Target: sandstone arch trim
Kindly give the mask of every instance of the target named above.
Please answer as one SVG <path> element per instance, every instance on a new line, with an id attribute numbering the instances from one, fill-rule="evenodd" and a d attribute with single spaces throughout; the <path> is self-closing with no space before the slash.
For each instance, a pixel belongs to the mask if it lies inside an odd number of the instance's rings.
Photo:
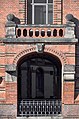
<path id="1" fill-rule="evenodd" d="M 57 50 L 50 47 L 45 47 L 44 52 L 50 53 L 51 55 L 55 55 L 56 56 L 60 59 L 61 63 L 65 65 L 66 64 L 68 64 L 67 57 L 65 56 L 66 55 L 61 52 L 57 51 Z M 13 62 L 14 65 L 17 65 L 18 60 L 25 55 L 29 54 L 30 53 L 36 52 L 36 47 L 31 47 L 29 48 L 28 48 L 24 50 L 18 54 L 17 55 L 14 59 Z"/>

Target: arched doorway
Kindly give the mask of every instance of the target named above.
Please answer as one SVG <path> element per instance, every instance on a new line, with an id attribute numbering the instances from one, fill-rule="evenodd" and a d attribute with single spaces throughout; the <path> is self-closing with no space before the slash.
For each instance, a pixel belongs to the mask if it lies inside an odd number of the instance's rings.
<path id="1" fill-rule="evenodd" d="M 59 59 L 55 56 L 50 55 L 52 54 L 44 53 L 31 53 L 33 54 L 28 54 L 28 55 L 23 57 L 18 63 L 17 68 L 18 66 L 18 87 L 18 115 L 21 116 L 38 116 L 42 115 L 45 116 L 49 115 L 60 114 L 61 112 L 61 78 L 61 63 Z"/>

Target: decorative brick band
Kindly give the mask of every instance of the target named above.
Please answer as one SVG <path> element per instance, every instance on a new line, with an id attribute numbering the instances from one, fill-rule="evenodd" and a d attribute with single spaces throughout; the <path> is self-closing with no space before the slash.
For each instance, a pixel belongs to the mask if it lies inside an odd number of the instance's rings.
<path id="1" fill-rule="evenodd" d="M 55 56 L 58 57 L 61 62 L 61 63 L 65 65 L 66 64 L 68 64 L 67 57 L 65 56 L 66 55 L 61 52 L 57 51 L 57 50 L 50 47 L 45 47 L 44 52 L 46 52 Z M 24 50 L 18 54 L 17 55 L 14 59 L 13 62 L 14 65 L 17 65 L 17 63 L 22 56 L 23 58 L 23 56 L 28 54 L 31 53 L 36 52 L 36 46 L 32 47 L 31 47 Z"/>

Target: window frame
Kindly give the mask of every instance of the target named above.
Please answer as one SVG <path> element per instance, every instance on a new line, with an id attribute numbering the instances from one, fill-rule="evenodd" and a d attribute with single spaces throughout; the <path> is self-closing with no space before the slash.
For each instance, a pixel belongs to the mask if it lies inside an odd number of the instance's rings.
<path id="1" fill-rule="evenodd" d="M 52 5 L 53 9 L 53 13 L 52 11 L 53 16 L 52 16 L 54 19 L 54 1 L 52 0 L 52 3 L 49 3 L 48 0 L 46 0 L 46 3 L 34 3 L 34 0 L 32 0 L 32 4 L 31 2 L 32 8 L 32 24 L 36 24 L 33 22 L 35 21 L 34 18 L 34 10 L 35 6 L 41 6 L 41 5 L 46 7 L 46 23 L 44 24 L 51 24 L 49 23 L 48 22 L 48 6 L 51 5 Z M 53 20 L 52 23 L 53 25 Z"/>

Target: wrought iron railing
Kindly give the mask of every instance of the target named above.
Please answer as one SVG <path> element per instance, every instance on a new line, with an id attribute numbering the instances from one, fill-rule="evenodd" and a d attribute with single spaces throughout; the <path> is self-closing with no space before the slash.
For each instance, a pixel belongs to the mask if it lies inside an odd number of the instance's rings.
<path id="1" fill-rule="evenodd" d="M 18 116 L 28 116 L 26 117 L 33 116 L 51 116 L 61 114 L 61 101 L 59 100 L 22 100 L 18 102 Z"/>

